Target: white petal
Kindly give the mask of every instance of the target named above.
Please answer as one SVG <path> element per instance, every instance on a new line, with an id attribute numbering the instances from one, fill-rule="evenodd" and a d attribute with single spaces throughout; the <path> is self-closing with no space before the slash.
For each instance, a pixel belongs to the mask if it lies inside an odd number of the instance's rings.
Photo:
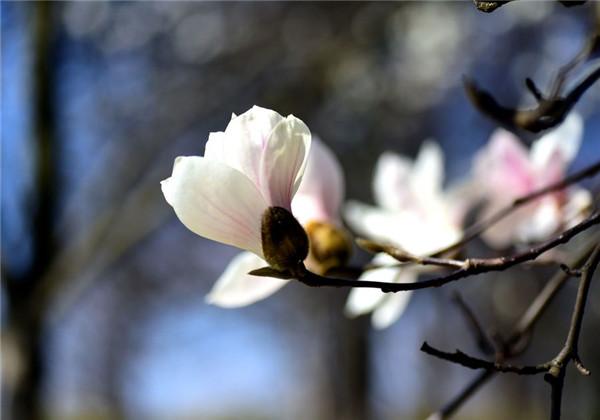
<path id="1" fill-rule="evenodd" d="M 523 242 L 542 241 L 552 234 L 557 231 L 562 221 L 561 212 L 558 201 L 550 196 L 542 199 L 536 203 L 535 208 L 532 215 L 522 222 L 519 228 L 518 235 L 518 239 Z"/>
<path id="2" fill-rule="evenodd" d="M 474 206 L 480 202 L 485 194 L 485 190 L 479 181 L 478 182 L 470 177 L 455 181 L 446 191 L 444 195 L 444 199 L 447 207 L 449 215 L 455 226 L 462 226 L 465 218 L 469 210 Z"/>
<path id="3" fill-rule="evenodd" d="M 407 226 L 407 219 L 401 212 L 395 212 L 353 201 L 348 201 L 343 208 L 343 215 L 345 220 L 354 232 L 365 237 L 384 241 L 400 246 L 398 240 L 409 226 Z"/>
<path id="4" fill-rule="evenodd" d="M 239 116 L 232 115 L 231 121 L 224 132 L 211 133 L 205 149 L 205 158 L 222 162 L 246 175 L 260 190 L 260 162 L 268 140 L 273 130 L 284 118 L 276 112 L 265 108 L 255 106 Z"/>
<path id="5" fill-rule="evenodd" d="M 412 291 L 406 291 L 404 292 L 398 292 L 389 297 L 388 299 L 373 312 L 371 320 L 374 328 L 379 329 L 383 329 L 388 327 L 400 318 L 400 317 L 404 312 L 412 295 Z M 416 276 L 410 281 L 414 282 Z"/>
<path id="6" fill-rule="evenodd" d="M 311 143 L 311 135 L 307 126 L 300 120 L 291 114 L 274 128 L 267 141 L 260 161 L 260 181 L 259 185 L 265 197 L 271 206 L 279 206 L 291 210 L 291 202 L 293 197 L 300 185 L 308 157 Z"/>
<path id="7" fill-rule="evenodd" d="M 227 164 L 227 160 L 228 152 L 226 148 L 229 146 L 225 132 L 211 132 L 205 146 L 205 150 L 204 157 L 210 160 L 219 161 Z M 235 168 L 234 165 L 228 165 L 231 166 Z M 241 170 L 237 168 L 236 169 Z"/>
<path id="8" fill-rule="evenodd" d="M 569 227 L 573 226 L 581 221 L 585 215 L 586 211 L 591 209 L 591 207 L 593 200 L 590 192 L 584 189 L 577 187 L 572 187 L 567 194 L 567 202 L 563 210 L 563 220 L 568 225 L 565 227 Z"/>
<path id="9" fill-rule="evenodd" d="M 398 210 L 403 208 L 410 204 L 412 200 L 412 192 L 410 189 L 410 179 L 412 168 L 412 161 L 405 157 L 389 152 L 385 152 L 378 159 L 375 169 L 375 173 L 373 181 L 373 189 L 376 203 L 382 207 L 389 210 Z"/>
<path id="10" fill-rule="evenodd" d="M 344 310 L 347 316 L 353 317 L 368 313 L 372 311 L 388 297 L 387 294 L 378 289 L 370 288 L 353 288 L 349 295 Z M 359 281 L 372 281 L 395 282 L 399 274 L 399 268 L 382 268 L 365 271 L 359 278 Z M 381 265 L 388 264 L 395 264 L 397 261 L 385 254 L 377 254 L 372 261 L 373 264 Z"/>
<path id="11" fill-rule="evenodd" d="M 345 189 L 343 172 L 339 162 L 331 150 L 319 139 L 313 136 L 305 171 L 299 188 L 292 202 L 293 213 L 303 225 L 310 220 L 329 221 L 338 221 L 340 209 Z"/>
<path id="12" fill-rule="evenodd" d="M 422 144 L 418 155 L 415 161 L 411 178 L 413 187 L 417 191 L 421 194 L 425 192 L 432 194 L 439 194 L 442 188 L 444 174 L 443 159 L 443 152 L 437 143 L 431 140 L 427 140 Z"/>
<path id="13" fill-rule="evenodd" d="M 228 308 L 246 306 L 269 296 L 288 283 L 288 280 L 267 277 L 255 276 L 247 274 L 249 271 L 263 267 L 268 266 L 268 263 L 252 253 L 248 252 L 243 252 L 236 256 L 229 264 L 224 272 L 217 281 L 210 292 L 205 299 L 207 303 Z"/>
<path id="14" fill-rule="evenodd" d="M 419 255 L 424 255 L 438 250 L 458 240 L 461 235 L 460 229 L 453 222 L 445 208 L 438 208 L 434 212 L 421 213 L 411 210 L 394 212 L 356 202 L 351 200 L 344 207 L 344 218 L 350 227 L 359 234 L 372 239 L 383 241 L 402 248 L 409 252 Z"/>
<path id="15" fill-rule="evenodd" d="M 219 162 L 210 161 L 201 157 L 192 156 L 176 158 L 172 176 L 161 182 L 162 191 L 167 201 L 174 209 L 177 215 L 184 225 L 200 236 L 250 251 L 262 257 L 261 232 L 261 217 L 267 206 L 262 196 L 251 181 L 239 172 Z"/>
<path id="16" fill-rule="evenodd" d="M 536 204 L 534 204 L 523 207 L 514 211 L 508 216 L 496 223 L 482 234 L 482 238 L 492 247 L 498 249 L 502 249 L 508 247 L 518 238 L 520 229 L 527 223 L 534 213 Z M 482 212 L 479 220 L 486 220 L 499 210 L 502 204 L 498 204 L 490 203 Z"/>
<path id="17" fill-rule="evenodd" d="M 569 163 L 575 158 L 580 147 L 583 133 L 583 121 L 580 115 L 576 113 L 570 113 L 563 123 L 540 138 L 532 144 L 531 155 L 532 162 L 538 169 L 543 170 L 551 166 L 555 165 L 559 167 L 560 172 L 564 172 Z M 546 182 L 553 182 L 551 180 Z"/>

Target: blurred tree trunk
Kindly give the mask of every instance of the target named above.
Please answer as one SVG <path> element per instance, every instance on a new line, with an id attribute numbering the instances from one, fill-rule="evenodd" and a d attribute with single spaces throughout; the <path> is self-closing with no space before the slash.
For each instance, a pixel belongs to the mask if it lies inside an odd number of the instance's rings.
<path id="1" fill-rule="evenodd" d="M 327 352 L 325 356 L 328 369 L 326 376 L 329 405 L 326 418 L 334 418 L 340 420 L 362 420 L 372 418 L 370 407 L 369 346 L 369 317 L 363 317 L 356 319 L 348 319 L 343 312 L 347 295 L 336 290 L 325 293 L 324 306 L 329 321 L 326 346 Z"/>
<path id="2" fill-rule="evenodd" d="M 372 418 L 370 410 L 369 345 L 368 335 L 369 331 L 369 317 L 364 317 L 354 320 L 345 319 L 342 310 L 338 310 L 337 315 L 343 317 L 339 321 L 339 339 L 335 340 L 330 357 L 337 358 L 341 365 L 336 375 L 331 372 L 334 388 L 337 392 L 335 404 L 336 419 L 360 420 Z"/>
<path id="3" fill-rule="evenodd" d="M 32 151 L 34 155 L 34 184 L 30 196 L 29 207 L 32 251 L 29 269 L 21 275 L 12 277 L 7 272 L 6 291 L 8 299 L 8 344 L 13 346 L 11 354 L 14 358 L 7 361 L 16 365 L 11 367 L 14 371 L 9 407 L 9 417 L 20 420 L 39 419 L 43 417 L 41 395 L 46 369 L 44 357 L 44 315 L 47 311 L 43 288 L 40 279 L 47 269 L 55 252 L 55 240 L 53 229 L 55 221 L 56 197 L 56 129 L 55 112 L 54 65 L 53 59 L 55 37 L 53 19 L 54 6 L 45 1 L 29 5 L 33 13 L 31 21 L 34 67 L 31 75 L 32 85 L 32 117 L 35 139 L 32 143 Z"/>

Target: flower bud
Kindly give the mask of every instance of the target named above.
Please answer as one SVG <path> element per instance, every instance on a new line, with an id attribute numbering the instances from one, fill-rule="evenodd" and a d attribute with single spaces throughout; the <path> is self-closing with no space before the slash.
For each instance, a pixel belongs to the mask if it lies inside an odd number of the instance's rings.
<path id="1" fill-rule="evenodd" d="M 262 248 L 264 257 L 271 267 L 280 271 L 294 271 L 300 267 L 308 254 L 309 246 L 308 238 L 303 228 L 290 212 L 284 208 L 280 207 L 268 207 L 262 215 L 261 230 Z"/>
<path id="2" fill-rule="evenodd" d="M 307 262 L 310 269 L 318 273 L 323 275 L 332 268 L 344 266 L 351 255 L 351 243 L 346 233 L 340 228 L 331 223 L 314 221 L 310 221 L 305 227 L 309 238 L 310 246 L 310 251 L 309 258 Z"/>

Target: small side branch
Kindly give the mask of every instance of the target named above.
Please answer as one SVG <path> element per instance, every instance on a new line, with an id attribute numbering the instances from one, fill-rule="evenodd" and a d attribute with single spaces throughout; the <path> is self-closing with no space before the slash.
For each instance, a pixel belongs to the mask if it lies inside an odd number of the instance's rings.
<path id="1" fill-rule="evenodd" d="M 502 271 L 521 263 L 533 260 L 545 252 L 569 241 L 574 237 L 600 222 L 600 212 L 595 212 L 580 223 L 543 243 L 526 251 L 503 257 L 484 259 L 477 258 L 464 260 L 462 263 L 464 267 L 449 274 L 423 281 L 412 283 L 395 283 L 364 280 L 360 281 L 320 276 L 307 270 L 303 265 L 299 266 L 295 272 L 281 272 L 269 267 L 264 267 L 248 273 L 254 275 L 290 279 L 294 278 L 311 287 L 339 287 L 376 288 L 386 293 L 440 287 L 448 283 L 479 274 L 495 271 Z"/>
<path id="2" fill-rule="evenodd" d="M 595 271 L 600 261 L 600 243 L 596 247 L 588 261 L 581 270 L 581 278 L 577 296 L 572 315 L 571 322 L 567 338 L 563 347 L 557 356 L 549 363 L 550 367 L 544 378 L 551 386 L 551 420 L 559 420 L 561 416 L 561 404 L 564 385 L 564 380 L 568 363 L 572 361 L 580 373 L 586 376 L 590 374 L 589 370 L 584 367 L 579 357 L 578 348 L 579 341 L 587 299 L 592 279 Z"/>
<path id="3" fill-rule="evenodd" d="M 478 10 L 485 13 L 490 13 L 494 11 L 498 8 L 508 3 L 512 2 L 517 0 L 501 0 L 497 1 L 481 0 L 472 0 Z M 566 7 L 571 7 L 581 5 L 587 2 L 585 0 L 556 0 L 561 4 Z"/>
<path id="4" fill-rule="evenodd" d="M 453 353 L 445 352 L 437 349 L 424 342 L 420 350 L 432 356 L 458 364 L 473 369 L 480 369 L 493 370 L 498 372 L 511 373 L 515 373 L 521 375 L 533 375 L 548 371 L 548 364 L 544 364 L 532 366 L 520 366 L 488 361 L 471 356 L 470 356 L 459 350 L 457 350 Z"/>
<path id="5" fill-rule="evenodd" d="M 568 75 L 597 52 L 600 48 L 600 35 L 594 34 L 577 56 L 560 69 L 553 83 L 550 95 L 544 96 L 531 79 L 526 79 L 526 86 L 536 99 L 538 103 L 537 107 L 530 109 L 517 109 L 503 106 L 488 92 L 480 87 L 472 80 L 465 78 L 463 84 L 468 97 L 476 108 L 484 114 L 511 130 L 522 129 L 536 133 L 553 127 L 561 123 L 581 97 L 600 77 L 600 67 L 596 68 L 566 94 L 562 93 Z M 503 2 L 479 2 L 486 5 L 497 4 L 492 10 L 505 3 Z"/>
<path id="6" fill-rule="evenodd" d="M 584 179 L 595 175 L 600 172 L 600 160 L 556 182 L 534 191 L 526 195 L 517 198 L 511 203 L 486 219 L 469 227 L 465 232 L 461 239 L 453 244 L 438 251 L 431 255 L 433 257 L 439 257 L 457 249 L 469 242 L 518 209 L 528 203 L 544 195 L 558 191 Z"/>
<path id="7" fill-rule="evenodd" d="M 546 284 L 514 326 L 507 339 L 503 340 L 496 356 L 496 361 L 509 359 L 520 354 L 526 349 L 531 330 L 540 318 L 554 298 L 570 278 L 569 274 L 561 270 L 556 273 Z M 498 373 L 492 369 L 487 369 L 481 371 L 469 384 L 443 407 L 431 415 L 428 420 L 439 420 L 449 418 L 464 403 L 492 378 Z M 595 246 L 589 246 L 574 259 L 569 266 L 581 267 L 589 258 Z"/>
<path id="8" fill-rule="evenodd" d="M 571 361 L 584 376 L 591 373 L 583 366 L 578 353 L 578 344 L 589 290 L 594 273 L 600 261 L 600 244 L 594 244 L 594 248 L 589 258 L 581 270 L 581 279 L 578 290 L 577 298 L 574 307 L 569 331 L 564 346 L 555 358 L 548 362 L 537 365 L 525 366 L 518 366 L 507 364 L 497 361 L 488 361 L 468 355 L 458 349 L 453 353 L 443 351 L 430 346 L 427 342 L 423 343 L 421 350 L 426 353 L 435 357 L 473 369 L 483 369 L 490 372 L 515 373 L 521 375 L 533 375 L 545 372 L 544 378 L 551 386 L 551 420 L 560 420 L 562 395 L 567 366 Z M 517 325 L 514 335 L 508 340 L 507 355 L 512 356 L 512 348 L 517 342 L 517 335 L 523 335 L 539 317 L 539 313 L 544 309 L 555 294 L 542 291 L 538 297 L 542 300 L 536 304 L 537 298 L 531 306 L 536 308 L 537 313 L 533 315 L 526 313 L 521 321 Z M 568 278 L 568 273 L 558 272 L 563 279 Z M 557 282 L 556 287 L 561 286 Z"/>

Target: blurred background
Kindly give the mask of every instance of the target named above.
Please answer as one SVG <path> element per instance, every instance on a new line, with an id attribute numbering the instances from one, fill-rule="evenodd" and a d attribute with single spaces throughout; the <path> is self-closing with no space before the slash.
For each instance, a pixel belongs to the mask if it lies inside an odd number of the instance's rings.
<path id="1" fill-rule="evenodd" d="M 349 320 L 341 314 L 348 290 L 319 290 L 293 284 L 267 300 L 243 309 L 226 310 L 204 304 L 204 296 L 237 250 L 192 235 L 176 218 L 160 192 L 159 181 L 169 176 L 176 155 L 201 155 L 209 132 L 224 130 L 232 112 L 241 113 L 255 104 L 298 116 L 336 152 L 346 173 L 347 197 L 372 203 L 371 178 L 375 159 L 387 149 L 414 157 L 423 139 L 435 138 L 444 148 L 447 182 L 468 174 L 473 156 L 497 126 L 470 106 L 461 85 L 463 75 L 471 76 L 506 105 L 533 105 L 523 86 L 527 76 L 546 88 L 558 69 L 578 52 L 599 20 L 599 4 L 568 8 L 553 2 L 514 2 L 488 15 L 477 11 L 471 2 L 325 3 L 100 2 L 42 3 L 1 2 L 2 107 L 1 218 L 2 285 L 2 408 L 5 419 L 422 419 L 453 397 L 477 373 L 424 355 L 418 350 L 424 339 L 444 349 L 478 352 L 459 311 L 449 298 L 458 287 L 486 324 L 501 331 L 511 326 L 553 271 L 521 268 L 415 294 L 403 318 L 385 331 L 372 330 L 368 318 Z M 458 412 L 457 419 L 546 419 L 550 390 L 540 377 L 503 376 L 488 384 Z M 564 405 L 570 419 L 600 419 L 600 336 L 600 294 L 595 284 L 587 311 L 580 353 L 594 375 L 584 378 L 569 370 Z M 556 354 L 564 339 L 577 285 L 569 284 L 536 328 L 532 346 L 520 361 L 541 362 Z M 584 143 L 571 171 L 600 159 L 600 84 L 591 88 L 575 108 L 585 119 Z M 368 256 L 357 252 L 354 263 L 368 262 Z M 583 184 L 598 191 L 598 181 Z"/>

